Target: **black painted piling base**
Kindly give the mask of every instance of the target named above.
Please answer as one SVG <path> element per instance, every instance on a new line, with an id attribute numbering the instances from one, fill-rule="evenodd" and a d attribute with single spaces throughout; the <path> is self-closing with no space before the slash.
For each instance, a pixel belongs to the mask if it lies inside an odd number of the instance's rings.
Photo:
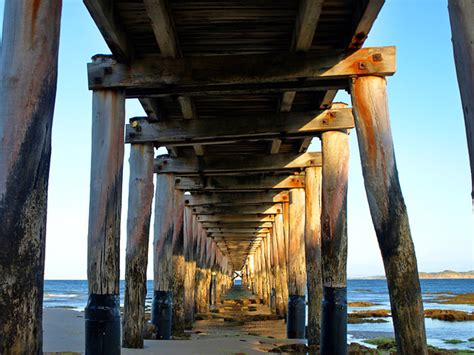
<path id="1" fill-rule="evenodd" d="M 321 326 L 321 354 L 330 354 L 332 355 L 347 354 L 347 289 L 344 287 L 339 288 L 325 287 L 323 289 L 322 315 Z"/>
<path id="2" fill-rule="evenodd" d="M 172 323 L 172 291 L 158 291 L 154 290 L 154 296 L 152 306 L 151 322 L 157 327 L 159 339 L 167 340 L 171 339 Z"/>
<path id="3" fill-rule="evenodd" d="M 85 351 L 86 355 L 96 355 L 109 354 L 111 355 L 120 354 L 121 350 L 120 334 L 121 330 L 120 325 L 120 302 L 119 295 L 108 295 L 90 294 L 87 305 L 85 309 Z"/>
<path id="4" fill-rule="evenodd" d="M 305 297 L 297 295 L 289 295 L 288 307 L 287 320 L 287 339 L 304 339 L 305 337 L 306 316 L 305 309 Z"/>

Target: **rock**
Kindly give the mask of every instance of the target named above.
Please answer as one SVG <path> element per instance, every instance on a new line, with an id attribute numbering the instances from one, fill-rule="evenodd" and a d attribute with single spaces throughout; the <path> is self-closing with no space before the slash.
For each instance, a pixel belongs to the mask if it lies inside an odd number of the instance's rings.
<path id="1" fill-rule="evenodd" d="M 144 339 L 153 340 L 157 340 L 158 338 L 158 330 L 156 326 L 154 324 L 146 322 L 144 328 L 143 333 Z"/>
<path id="2" fill-rule="evenodd" d="M 367 307 L 376 306 L 380 304 L 369 302 L 349 302 L 348 305 L 348 307 Z"/>
<path id="3" fill-rule="evenodd" d="M 390 312 L 389 310 L 385 310 L 381 309 L 383 310 L 374 310 L 360 311 L 356 311 L 349 314 L 350 317 L 357 318 L 361 318 L 380 317 L 390 317 Z"/>
<path id="4" fill-rule="evenodd" d="M 429 310 L 425 310 L 425 317 L 445 321 L 451 321 L 449 322 L 458 321 L 474 321 L 474 314 L 472 311 L 471 313 L 462 311 L 452 310 L 427 309 Z"/>
<path id="5" fill-rule="evenodd" d="M 351 314 L 349 314 L 348 317 L 348 324 L 352 324 L 371 323 L 384 323 L 388 322 L 387 320 L 378 318 L 378 319 L 363 318 L 355 317 L 351 317 Z"/>

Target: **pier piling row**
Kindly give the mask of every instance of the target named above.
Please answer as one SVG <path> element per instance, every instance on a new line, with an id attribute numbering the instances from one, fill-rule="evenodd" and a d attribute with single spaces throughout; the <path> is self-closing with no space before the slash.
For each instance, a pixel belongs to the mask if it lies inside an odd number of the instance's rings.
<path id="1" fill-rule="evenodd" d="M 402 354 L 427 354 L 422 302 L 414 247 L 398 175 L 390 125 L 386 80 L 396 72 L 396 50 L 394 46 L 366 48 L 362 46 L 383 4 L 384 0 L 353 0 L 247 1 L 83 0 L 113 55 L 96 55 L 88 65 L 88 84 L 92 94 L 92 146 L 88 243 L 88 270 L 89 298 L 85 312 L 86 354 L 120 354 L 121 347 L 142 348 L 144 343 L 146 280 L 147 263 L 153 262 L 154 275 L 151 325 L 157 339 L 171 339 L 192 328 L 196 314 L 214 310 L 236 278 L 274 313 L 287 319 L 287 338 L 307 338 L 309 344 L 319 344 L 322 355 L 347 353 L 347 194 L 349 163 L 349 133 L 355 128 L 369 206 L 387 276 L 398 352 Z M 61 1 L 6 1 L 1 63 L 0 102 L 0 245 L 0 354 L 41 353 L 41 306 L 43 281 L 46 211 L 53 106 L 55 95 Z M 464 107 L 469 145 L 472 149 L 472 111 L 467 98 L 472 97 L 472 75 L 463 75 L 472 63 L 472 50 L 465 50 L 474 22 L 468 0 L 449 0 L 456 63 Z M 130 144 L 130 174 L 128 199 L 125 304 L 121 317 L 119 297 L 120 233 L 124 144 Z M 127 117 L 125 100 L 138 98 L 147 116 Z M 338 89 L 350 92 L 353 107 L 333 101 Z M 147 261 L 152 208 L 154 212 L 153 261 Z M 307 152 L 313 138 L 321 140 L 321 152 Z M 168 154 L 155 156 L 155 148 L 166 147 Z"/>

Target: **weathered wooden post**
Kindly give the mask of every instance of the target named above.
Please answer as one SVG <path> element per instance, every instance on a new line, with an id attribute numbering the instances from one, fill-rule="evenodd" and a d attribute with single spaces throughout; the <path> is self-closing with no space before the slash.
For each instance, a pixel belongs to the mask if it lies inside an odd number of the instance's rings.
<path id="1" fill-rule="evenodd" d="M 86 353 L 91 354 L 109 353 L 114 354 L 120 352 L 119 265 L 120 229 L 124 141 L 123 136 L 125 112 L 125 97 L 122 91 L 94 91 L 93 98 L 92 150 L 88 245 L 88 265 L 89 299 L 85 310 L 86 330 Z"/>
<path id="2" fill-rule="evenodd" d="M 427 353 L 423 306 L 415 252 L 410 230 L 407 212 L 399 182 L 390 126 L 385 77 L 366 76 L 353 79 L 351 90 L 361 161 L 368 201 L 384 264 L 389 291 L 398 352 L 402 354 L 423 354 Z"/>
<path id="3" fill-rule="evenodd" d="M 466 133 L 470 160 L 472 188 L 471 186 L 472 207 L 474 213 L 474 77 L 473 73 L 474 61 L 474 5 L 472 0 L 448 0 L 448 5 L 451 27 L 453 48 L 458 82 L 460 91 L 465 122 Z"/>
<path id="4" fill-rule="evenodd" d="M 284 234 L 285 233 L 284 226 L 283 214 L 277 214 L 275 217 L 274 228 L 275 236 L 275 240 L 277 244 L 278 252 L 278 258 L 280 274 L 281 295 L 283 303 L 282 304 L 282 314 L 287 314 L 288 295 L 287 258 L 287 251 Z"/>
<path id="5" fill-rule="evenodd" d="M 288 243 L 289 247 L 288 254 L 288 289 L 289 297 L 288 302 L 287 325 L 287 337 L 290 339 L 300 339 L 305 338 L 306 315 L 305 310 L 306 279 L 305 258 L 305 190 L 302 188 L 295 188 L 290 190 L 289 217 L 289 234 Z"/>
<path id="6" fill-rule="evenodd" d="M 347 354 L 347 291 L 346 287 L 347 277 L 347 192 L 349 161 L 349 155 L 348 134 L 344 131 L 329 131 L 322 134 L 322 151 L 323 155 L 322 174 L 322 184 L 321 243 L 322 265 L 323 294 L 321 328 L 321 354 Z"/>
<path id="7" fill-rule="evenodd" d="M 173 174 L 158 174 L 156 181 L 155 206 L 154 239 L 154 293 L 152 307 L 151 321 L 157 328 L 159 337 L 163 339 L 171 339 L 172 308 L 173 304 L 171 279 L 172 277 L 172 252 L 175 221 L 174 215 L 175 211 L 174 205 L 175 189 L 175 183 Z"/>
<path id="8" fill-rule="evenodd" d="M 192 214 L 190 207 L 185 207 L 184 214 L 184 232 L 185 268 L 184 301 L 184 308 L 185 320 L 184 325 L 185 329 L 192 329 L 194 320 L 195 277 L 196 269 L 196 262 L 194 258 L 196 245 L 194 228 L 197 228 L 197 220 L 196 216 Z"/>
<path id="9" fill-rule="evenodd" d="M 184 333 L 184 289 L 185 271 L 184 244 L 184 194 L 182 190 L 174 190 L 174 206 L 175 210 L 173 218 L 174 218 L 173 238 L 172 247 L 173 251 L 172 262 L 171 286 L 173 295 L 173 303 L 172 312 L 173 316 L 172 321 L 172 331 L 174 335 L 178 335 Z"/>
<path id="10" fill-rule="evenodd" d="M 130 150 L 130 171 L 127 228 L 127 238 L 126 261 L 124 312 L 122 346 L 128 348 L 143 348 L 143 329 L 145 320 L 146 276 L 148 257 L 148 248 L 151 207 L 153 196 L 153 168 L 154 148 L 152 144 L 132 144 Z"/>
<path id="11" fill-rule="evenodd" d="M 271 240 L 271 244 L 273 260 L 273 267 L 275 291 L 275 311 L 277 315 L 285 315 L 285 310 L 284 304 L 286 301 L 284 299 L 282 287 L 282 281 L 280 265 L 279 256 L 279 252 L 278 247 L 276 230 L 275 225 L 272 231 Z"/>
<path id="12" fill-rule="evenodd" d="M 305 220 L 305 250 L 307 281 L 308 303 L 308 317 L 307 334 L 308 344 L 312 345 L 320 343 L 321 314 L 322 294 L 321 253 L 321 185 L 322 173 L 320 167 L 306 167 L 305 182 L 306 211 Z"/>
<path id="13" fill-rule="evenodd" d="M 51 151 L 51 131 L 56 91 L 61 0 L 45 0 L 41 2 L 31 0 L 11 1 L 5 3 L 3 30 L 3 42 L 0 47 L 0 243 L 0 354 L 38 354 L 42 352 L 42 312 L 48 180 Z"/>

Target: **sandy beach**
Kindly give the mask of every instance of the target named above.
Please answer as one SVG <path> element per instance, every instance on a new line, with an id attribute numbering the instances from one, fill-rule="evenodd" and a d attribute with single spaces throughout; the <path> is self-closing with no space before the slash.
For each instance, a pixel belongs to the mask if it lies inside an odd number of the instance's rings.
<path id="1" fill-rule="evenodd" d="M 249 335 L 248 333 L 254 334 L 247 328 L 236 327 L 232 325 L 228 326 L 223 325 L 223 320 L 214 320 L 212 321 L 197 321 L 195 328 L 190 334 L 190 340 L 145 340 L 145 348 L 140 350 L 122 348 L 122 354 L 174 354 L 235 354 L 239 353 L 254 354 L 265 352 L 277 345 L 290 342 L 284 339 L 268 338 L 272 335 Z M 45 353 L 69 352 L 84 353 L 84 324 L 83 313 L 65 309 L 44 309 L 44 344 L 43 348 Z M 268 334 L 269 330 L 280 336 L 284 333 L 284 320 L 276 321 L 255 322 L 252 326 L 260 332 Z M 290 341 L 294 343 L 299 341 Z"/>

